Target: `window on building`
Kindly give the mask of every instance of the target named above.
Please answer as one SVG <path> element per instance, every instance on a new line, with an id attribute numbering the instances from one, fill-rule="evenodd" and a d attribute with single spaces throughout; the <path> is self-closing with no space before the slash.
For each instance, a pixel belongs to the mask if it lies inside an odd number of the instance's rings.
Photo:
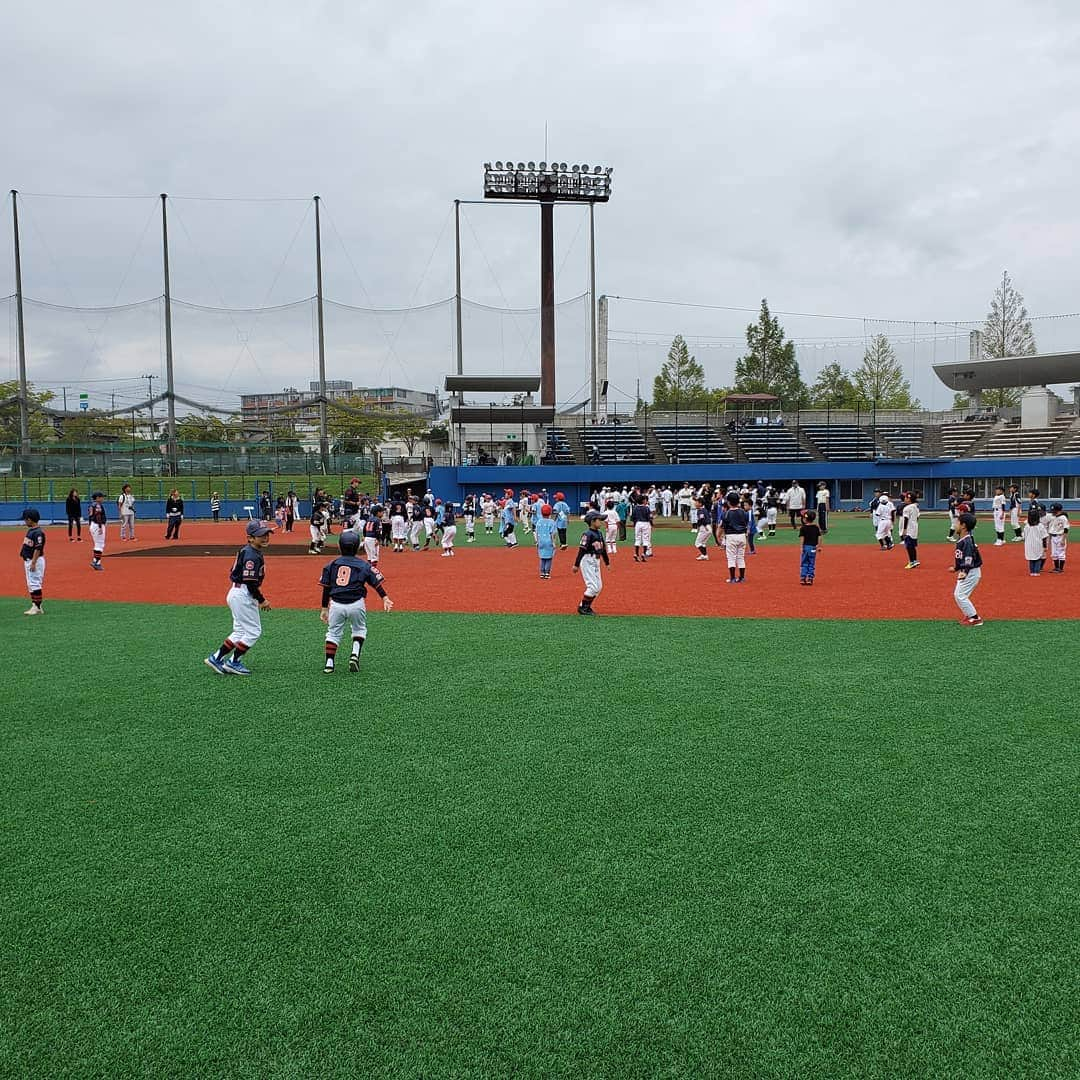
<path id="1" fill-rule="evenodd" d="M 864 480 L 839 480 L 839 496 L 841 501 L 862 501 L 864 485 Z"/>

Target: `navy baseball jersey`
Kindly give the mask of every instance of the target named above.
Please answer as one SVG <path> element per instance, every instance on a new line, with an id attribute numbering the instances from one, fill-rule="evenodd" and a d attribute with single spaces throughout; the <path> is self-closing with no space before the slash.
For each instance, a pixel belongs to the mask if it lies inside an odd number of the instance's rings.
<path id="1" fill-rule="evenodd" d="M 965 571 L 981 567 L 983 562 L 980 552 L 972 536 L 968 534 L 957 542 L 955 548 L 955 570 L 960 571 Z"/>
<path id="2" fill-rule="evenodd" d="M 35 553 L 40 556 L 44 554 L 46 538 L 43 530 L 36 525 L 29 528 L 23 541 L 20 551 L 20 556 L 23 560 L 32 559 Z"/>
<path id="3" fill-rule="evenodd" d="M 579 565 L 584 557 L 590 556 L 603 559 L 605 563 L 609 563 L 604 536 L 597 529 L 587 528 L 582 534 L 574 566 Z"/>
<path id="4" fill-rule="evenodd" d="M 380 596 L 386 596 L 383 586 L 384 576 L 367 561 L 353 556 L 340 556 L 324 567 L 321 574 L 320 583 L 324 591 L 324 601 L 333 600 L 340 604 L 350 604 L 366 597 L 367 587 L 372 586 Z"/>
<path id="5" fill-rule="evenodd" d="M 365 539 L 372 539 L 377 541 L 381 538 L 382 532 L 382 521 L 376 518 L 370 518 L 364 521 L 362 532 Z"/>
<path id="6" fill-rule="evenodd" d="M 262 603 L 261 585 L 265 575 L 265 567 L 264 558 L 260 550 L 246 544 L 238 553 L 229 577 L 234 584 L 246 587 L 254 598 Z"/>
<path id="7" fill-rule="evenodd" d="M 91 525 L 105 525 L 107 520 L 106 510 L 103 503 L 92 502 L 87 512 L 87 518 Z"/>
<path id="8" fill-rule="evenodd" d="M 453 505 L 449 503 L 445 505 L 443 520 L 443 526 L 452 526 L 456 524 L 456 519 Z"/>

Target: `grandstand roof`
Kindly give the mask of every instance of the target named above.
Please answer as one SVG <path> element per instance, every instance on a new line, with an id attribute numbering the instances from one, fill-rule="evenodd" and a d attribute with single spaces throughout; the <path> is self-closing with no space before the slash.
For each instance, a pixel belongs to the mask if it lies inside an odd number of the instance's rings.
<path id="1" fill-rule="evenodd" d="M 1080 382 L 1080 352 L 1062 352 L 982 360 L 970 360 L 932 365 L 934 372 L 944 384 L 955 391 L 978 390 Z"/>
<path id="2" fill-rule="evenodd" d="M 728 402 L 744 403 L 753 402 L 761 403 L 766 402 L 775 402 L 780 400 L 777 396 L 765 393 L 751 393 L 747 394 L 728 394 L 725 399 Z"/>
<path id="3" fill-rule="evenodd" d="M 540 390 L 541 376 L 501 375 L 447 375 L 445 381 L 446 392 L 479 391 L 502 392 L 532 392 Z"/>

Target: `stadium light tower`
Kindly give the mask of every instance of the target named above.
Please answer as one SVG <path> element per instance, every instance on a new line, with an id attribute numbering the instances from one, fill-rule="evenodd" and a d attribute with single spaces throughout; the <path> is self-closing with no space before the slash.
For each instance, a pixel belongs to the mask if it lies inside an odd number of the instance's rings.
<path id="1" fill-rule="evenodd" d="M 553 211 L 556 202 L 586 204 L 590 207 L 590 236 L 594 239 L 593 206 L 610 200 L 612 168 L 562 163 L 497 161 L 484 164 L 484 199 L 539 202 L 541 213 L 540 254 L 541 314 L 541 405 L 555 406 L 555 309 Z M 596 406 L 596 372 L 595 259 L 591 259 L 590 283 L 591 305 L 591 395 L 594 411 Z"/>

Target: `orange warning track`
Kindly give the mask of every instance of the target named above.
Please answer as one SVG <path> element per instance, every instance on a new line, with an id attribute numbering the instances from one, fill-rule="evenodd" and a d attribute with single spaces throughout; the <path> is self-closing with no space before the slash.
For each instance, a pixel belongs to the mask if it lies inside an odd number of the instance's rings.
<path id="1" fill-rule="evenodd" d="M 871 545 L 825 547 L 819 557 L 816 583 L 811 589 L 799 585 L 798 547 L 760 545 L 758 555 L 749 558 L 746 584 L 726 586 L 726 565 L 719 550 L 710 548 L 710 562 L 697 562 L 691 545 L 658 547 L 648 564 L 634 564 L 631 549 L 623 547 L 604 571 L 604 590 L 595 605 L 598 614 L 766 618 L 957 619 L 959 614 L 952 599 L 951 545 L 923 544 L 921 568 L 905 572 L 902 548 L 886 554 Z M 571 572 L 575 550 L 557 553 L 551 580 L 540 581 L 536 553 L 527 540 L 512 551 L 460 544 L 453 559 L 443 559 L 438 551 L 398 554 L 384 552 L 380 565 L 398 610 L 474 613 L 573 613 L 583 590 L 580 577 Z M 242 527 L 231 523 L 185 525 L 182 546 L 193 554 L 144 555 L 145 549 L 164 550 L 165 542 L 143 530 L 138 557 L 127 557 L 137 545 L 120 544 L 112 526 L 102 573 L 89 569 L 90 543 L 68 543 L 61 528 L 48 528 L 45 599 L 95 600 L 173 604 L 222 604 L 232 557 L 198 555 L 199 548 L 242 542 Z M 1080 618 L 1080 564 L 1065 574 L 1030 578 L 1021 544 L 999 548 L 983 545 L 984 577 L 973 598 L 983 617 L 1023 619 Z M 265 592 L 273 607 L 317 608 L 321 595 L 316 583 L 322 566 L 337 553 L 329 547 L 324 557 L 284 553 L 286 542 L 303 545 L 303 533 L 275 537 L 268 550 Z M 0 566 L 0 596 L 25 596 L 22 562 L 14 556 Z M 6 534 L 16 548 L 18 533 Z"/>

